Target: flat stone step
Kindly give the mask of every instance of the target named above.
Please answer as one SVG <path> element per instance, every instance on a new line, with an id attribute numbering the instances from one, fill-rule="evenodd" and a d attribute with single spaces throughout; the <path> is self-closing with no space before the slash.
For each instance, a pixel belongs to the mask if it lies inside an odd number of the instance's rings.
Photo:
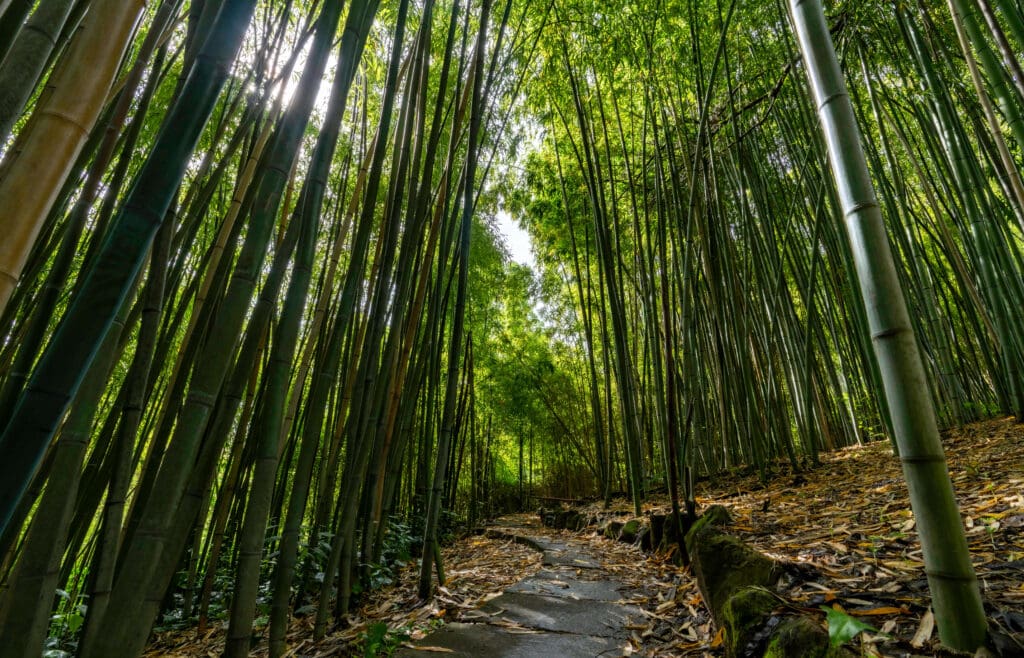
<path id="1" fill-rule="evenodd" d="M 446 655 L 516 658 L 560 657 L 565 658 L 591 658 L 597 656 L 621 656 L 621 643 L 613 638 L 596 636 L 582 636 L 574 634 L 513 632 L 507 629 L 488 624 L 454 622 L 433 633 L 418 644 L 429 650 L 402 649 L 394 655 L 402 657 L 437 657 L 439 653 L 436 648 L 449 649 L 452 653 Z"/>
<path id="2" fill-rule="evenodd" d="M 582 552 L 577 549 L 562 545 L 564 546 L 549 546 L 544 550 L 542 562 L 543 566 L 553 566 L 572 567 L 586 569 L 601 569 L 601 564 L 587 553 Z"/>
<path id="3" fill-rule="evenodd" d="M 464 613 L 462 622 L 449 623 L 417 643 L 417 647 L 404 648 L 395 655 L 410 657 L 444 652 L 451 655 L 524 658 L 620 656 L 629 636 L 629 621 L 639 622 L 644 615 L 637 607 L 620 602 L 625 585 L 611 578 L 602 578 L 602 564 L 587 548 L 573 542 L 530 533 L 529 528 L 505 527 L 487 529 L 487 536 L 515 541 L 542 552 L 544 569 L 512 586 L 477 610 Z"/>
<path id="4" fill-rule="evenodd" d="M 629 632 L 624 628 L 631 616 L 636 621 L 642 614 L 637 608 L 608 601 L 589 600 L 515 592 L 507 592 L 483 605 L 481 611 L 490 615 L 492 619 L 501 619 L 533 629 L 592 636 L 627 638 Z"/>
<path id="5" fill-rule="evenodd" d="M 624 586 L 620 583 L 608 580 L 581 580 L 575 577 L 575 572 L 567 568 L 543 569 L 533 576 L 523 580 L 510 587 L 506 591 L 512 593 L 521 593 L 534 594 L 581 600 L 600 601 L 616 601 L 622 598 L 621 590 Z"/>

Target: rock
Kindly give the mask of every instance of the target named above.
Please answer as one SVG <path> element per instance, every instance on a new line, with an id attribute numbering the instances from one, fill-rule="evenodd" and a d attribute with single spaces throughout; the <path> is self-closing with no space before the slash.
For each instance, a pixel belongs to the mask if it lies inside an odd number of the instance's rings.
<path id="1" fill-rule="evenodd" d="M 773 628 L 767 628 L 773 618 L 771 613 L 778 603 L 777 599 L 765 587 L 741 587 L 724 602 L 722 609 L 722 625 L 725 629 L 726 645 L 726 656 L 737 656 L 760 655 L 767 640 L 767 635 Z M 775 617 L 775 624 L 778 625 L 778 617 Z"/>
<path id="2" fill-rule="evenodd" d="M 697 521 L 686 535 L 685 543 L 690 553 L 693 571 L 705 603 L 718 627 L 723 629 L 725 654 L 729 658 L 760 656 L 767 658 L 852 658 L 852 654 L 844 649 L 831 647 L 827 632 L 813 619 L 804 615 L 784 616 L 778 610 L 780 602 L 772 588 L 784 570 L 773 560 L 749 547 L 737 538 L 723 532 L 722 527 L 730 521 L 725 507 L 713 506 Z"/>
<path id="3" fill-rule="evenodd" d="M 540 512 L 540 516 L 542 524 L 547 527 L 555 527 L 556 521 L 559 511 L 557 510 L 541 508 Z"/>
<path id="4" fill-rule="evenodd" d="M 560 509 L 555 518 L 554 527 L 557 529 L 562 529 L 566 528 L 566 523 L 572 511 L 567 509 Z"/>
<path id="5" fill-rule="evenodd" d="M 721 505 L 713 505 L 702 514 L 688 531 L 685 539 L 688 550 L 693 551 L 690 547 L 692 537 L 699 533 L 706 527 L 727 525 L 732 521 L 727 508 Z"/>
<path id="6" fill-rule="evenodd" d="M 845 648 L 835 648 L 831 646 L 827 632 L 809 618 L 801 616 L 787 618 L 772 635 L 767 648 L 764 654 L 764 658 L 788 658 L 794 656 L 800 656 L 806 658 L 853 658 L 854 654 Z"/>
<path id="7" fill-rule="evenodd" d="M 641 529 L 638 538 L 638 540 L 641 550 L 645 552 L 651 552 L 654 547 L 652 540 L 651 528 L 649 524 L 645 524 Z"/>
<path id="8" fill-rule="evenodd" d="M 681 537 L 679 531 L 671 522 L 671 517 L 668 517 L 664 525 L 661 539 L 658 550 L 662 552 L 670 552 L 678 549 Z"/>
<path id="9" fill-rule="evenodd" d="M 639 519 L 631 519 L 623 525 L 618 535 L 618 540 L 624 543 L 632 544 L 636 542 L 641 531 L 642 525 L 642 521 Z"/>
<path id="10" fill-rule="evenodd" d="M 580 530 L 585 525 L 583 517 L 578 510 L 573 509 L 567 511 L 564 521 L 564 527 L 569 530 L 576 531 Z"/>
<path id="11" fill-rule="evenodd" d="M 604 536 L 610 539 L 617 539 L 624 525 L 621 521 L 611 520 L 603 527 L 602 532 Z"/>
<path id="12" fill-rule="evenodd" d="M 742 588 L 753 586 L 767 588 L 774 583 L 780 572 L 772 560 L 752 549 L 738 539 L 720 532 L 714 526 L 706 525 L 701 529 L 697 525 L 688 537 L 692 567 L 700 589 L 717 625 L 722 626 L 724 622 L 724 607 L 729 598 Z"/>
<path id="13" fill-rule="evenodd" d="M 668 516 L 661 514 L 652 514 L 650 518 L 650 542 L 653 547 L 657 548 L 661 545 Z"/>

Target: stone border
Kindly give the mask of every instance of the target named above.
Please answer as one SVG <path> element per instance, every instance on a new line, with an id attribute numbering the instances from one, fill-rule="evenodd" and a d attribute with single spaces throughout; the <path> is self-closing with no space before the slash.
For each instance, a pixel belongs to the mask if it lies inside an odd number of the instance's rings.
<path id="1" fill-rule="evenodd" d="M 798 610 L 777 593 L 777 583 L 796 568 L 766 557 L 723 529 L 731 522 L 728 511 L 723 505 L 713 505 L 690 528 L 685 530 L 685 552 L 704 601 L 717 627 L 722 629 L 726 658 L 853 658 L 854 654 L 844 648 L 831 647 L 828 634 L 813 617 Z M 542 509 L 538 512 L 545 526 L 576 531 L 593 526 L 607 538 L 638 545 L 647 552 L 672 553 L 680 564 L 685 556 L 678 546 L 679 540 L 666 514 L 626 520 L 613 519 L 603 522 L 598 515 L 586 515 L 572 508 Z"/>

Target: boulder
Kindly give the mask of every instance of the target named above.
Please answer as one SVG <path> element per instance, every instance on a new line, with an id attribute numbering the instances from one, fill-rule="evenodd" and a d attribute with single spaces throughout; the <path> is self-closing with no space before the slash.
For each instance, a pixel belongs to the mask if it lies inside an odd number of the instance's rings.
<path id="1" fill-rule="evenodd" d="M 792 615 L 774 592 L 774 586 L 784 572 L 782 565 L 749 547 L 739 539 L 724 532 L 723 527 L 730 519 L 725 507 L 716 506 L 708 509 L 687 534 L 685 542 L 690 555 L 692 568 L 704 601 L 716 625 L 723 630 L 725 654 L 728 658 L 753 657 L 780 658 L 797 656 L 811 658 L 839 658 L 853 655 L 844 649 L 831 647 L 827 632 L 813 619 L 804 615 Z"/>
<path id="2" fill-rule="evenodd" d="M 640 519 L 632 519 L 624 523 L 617 538 L 620 542 L 632 544 L 636 543 L 643 527 L 642 520 Z"/>

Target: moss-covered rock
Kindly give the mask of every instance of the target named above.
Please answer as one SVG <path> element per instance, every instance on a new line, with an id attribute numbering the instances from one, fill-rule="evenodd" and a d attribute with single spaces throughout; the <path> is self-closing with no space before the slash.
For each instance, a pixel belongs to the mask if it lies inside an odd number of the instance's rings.
<path id="1" fill-rule="evenodd" d="M 789 658 L 797 656 L 804 658 L 853 658 L 854 654 L 845 648 L 835 648 L 830 645 L 828 634 L 823 628 L 807 617 L 798 616 L 789 618 L 772 634 L 763 658 Z"/>
<path id="2" fill-rule="evenodd" d="M 726 655 L 731 657 L 753 655 L 758 655 L 766 642 L 767 636 L 771 629 L 767 626 L 772 618 L 772 612 L 778 603 L 776 597 L 762 587 L 743 587 L 731 595 L 725 602 L 722 608 L 722 625 L 725 629 L 726 645 Z"/>
<path id="3" fill-rule="evenodd" d="M 619 532 L 618 539 L 623 542 L 632 544 L 636 542 L 643 526 L 641 519 L 631 519 L 624 524 Z"/>
<path id="4" fill-rule="evenodd" d="M 682 537 L 679 529 L 671 522 L 671 516 L 667 516 L 664 522 L 660 540 L 658 543 L 658 551 L 669 551 L 678 546 Z"/>
<path id="5" fill-rule="evenodd" d="M 749 587 L 738 591 L 729 598 L 724 607 L 725 653 L 730 658 L 757 656 L 768 658 L 853 658 L 853 653 L 843 648 L 831 647 L 827 632 L 811 618 L 799 615 L 782 617 L 775 614 L 780 601 L 765 588 Z"/>
<path id="6" fill-rule="evenodd" d="M 539 511 L 539 514 L 542 525 L 549 527 L 555 527 L 556 522 L 560 509 L 550 509 L 542 507 Z"/>
<path id="7" fill-rule="evenodd" d="M 617 539 L 624 525 L 621 521 L 612 520 L 605 525 L 602 531 L 605 537 L 612 539 Z"/>
<path id="8" fill-rule="evenodd" d="M 707 510 L 686 535 L 685 542 L 690 554 L 692 568 L 703 598 L 717 626 L 723 629 L 725 654 L 730 658 L 750 657 L 781 658 L 853 658 L 848 651 L 831 647 L 827 632 L 814 620 L 806 616 L 783 616 L 775 612 L 780 601 L 771 588 L 783 572 L 780 565 L 721 529 L 730 520 L 725 507 L 713 506 Z M 663 542 L 667 541 L 669 524 L 665 523 Z"/>
<path id="9" fill-rule="evenodd" d="M 727 508 L 721 505 L 713 505 L 706 510 L 697 520 L 687 532 L 685 538 L 687 548 L 692 554 L 693 550 L 691 544 L 695 537 L 707 528 L 727 525 L 731 522 L 731 518 Z M 672 525 L 667 524 L 666 528 Z"/>
<path id="10" fill-rule="evenodd" d="M 772 560 L 752 549 L 738 539 L 720 532 L 709 526 L 695 536 L 692 532 L 690 537 L 696 539 L 691 544 L 690 553 L 693 571 L 701 591 L 716 623 L 721 626 L 724 622 L 723 612 L 726 601 L 739 590 L 746 587 L 770 587 L 777 578 L 779 572 Z"/>

